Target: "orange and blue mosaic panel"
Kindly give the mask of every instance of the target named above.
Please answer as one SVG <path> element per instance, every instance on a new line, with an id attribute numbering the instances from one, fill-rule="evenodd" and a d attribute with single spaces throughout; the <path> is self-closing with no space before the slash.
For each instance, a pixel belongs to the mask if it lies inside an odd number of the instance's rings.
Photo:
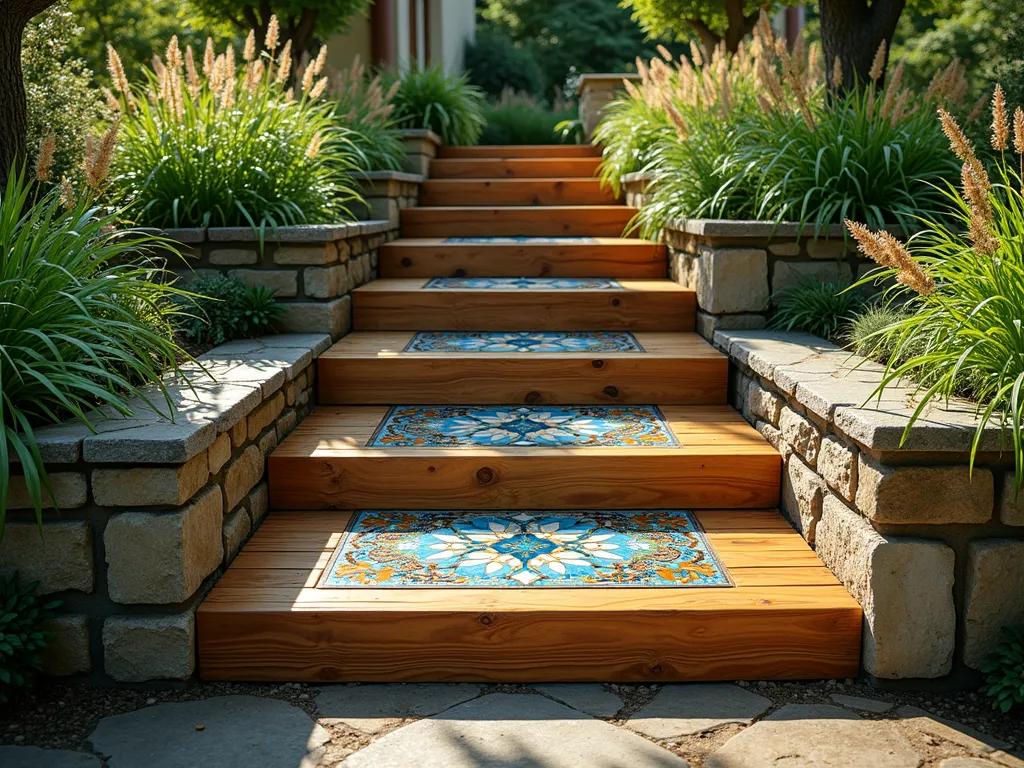
<path id="1" fill-rule="evenodd" d="M 457 332 L 418 332 L 405 347 L 405 352 L 448 352 L 453 353 L 480 352 L 503 353 L 515 352 L 530 353 L 558 353 L 645 352 L 633 334 L 626 332 Z"/>
<path id="2" fill-rule="evenodd" d="M 491 277 L 465 278 L 453 277 L 437 277 L 430 280 L 424 285 L 425 289 L 466 290 L 609 290 L 620 289 L 621 285 L 616 280 L 605 278 L 537 278 Z"/>
<path id="3" fill-rule="evenodd" d="M 364 511 L 356 514 L 317 586 L 323 588 L 382 587 L 730 587 L 733 582 L 692 514 L 683 510 L 511 511 L 507 512 L 456 511 L 423 512 L 401 511 Z"/>
<path id="4" fill-rule="evenodd" d="M 477 448 L 483 447 L 677 447 L 679 443 L 657 406 L 553 406 L 398 406 L 391 408 L 368 442 L 367 447 Z"/>

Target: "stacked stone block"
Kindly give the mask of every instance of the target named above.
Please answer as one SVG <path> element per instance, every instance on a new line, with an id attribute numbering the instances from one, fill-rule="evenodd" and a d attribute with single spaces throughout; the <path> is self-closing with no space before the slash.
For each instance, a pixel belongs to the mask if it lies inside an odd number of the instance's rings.
<path id="1" fill-rule="evenodd" d="M 365 203 L 352 206 L 354 214 L 360 219 L 379 220 L 387 221 L 392 228 L 398 229 L 401 210 L 418 205 L 420 187 L 426 177 L 415 173 L 387 171 L 376 171 L 363 174 L 360 193 Z"/>
<path id="2" fill-rule="evenodd" d="M 45 672 L 55 675 L 89 675 L 124 682 L 190 678 L 195 672 L 195 607 L 267 513 L 269 496 L 264 476 L 266 456 L 314 405 L 315 360 L 332 342 L 327 334 L 271 336 L 221 345 L 185 367 L 168 385 L 176 413 L 173 420 L 140 400 L 134 401 L 132 418 L 97 418 L 95 434 L 77 421 L 40 429 L 37 434 L 61 512 L 45 511 L 42 537 L 31 512 L 23 482 L 16 480 L 6 532 L 0 547 L 0 572 L 18 571 L 26 581 L 39 581 L 38 593 L 59 598 L 65 605 L 49 626 L 56 639 L 45 655 Z M 158 391 L 146 394 L 155 408 L 167 408 Z"/>
<path id="3" fill-rule="evenodd" d="M 432 131 L 425 129 L 407 129 L 400 132 L 405 145 L 406 154 L 404 168 L 407 173 L 425 177 L 429 174 L 430 162 L 437 156 L 438 150 L 442 142 L 439 136 Z"/>
<path id="4" fill-rule="evenodd" d="M 877 394 L 884 369 L 808 334 L 737 330 L 715 332 L 714 343 L 732 359 L 730 401 L 784 456 L 782 510 L 865 609 L 863 667 L 869 674 L 886 679 L 953 677 L 971 681 L 1005 625 L 1024 622 L 1024 496 L 1015 497 L 1012 457 L 1002 447 L 999 427 L 986 427 L 973 472 L 969 467 L 970 446 L 975 432 L 975 405 L 961 402 L 930 406 L 909 432 L 904 432 L 918 400 L 913 385 L 891 387 Z"/>

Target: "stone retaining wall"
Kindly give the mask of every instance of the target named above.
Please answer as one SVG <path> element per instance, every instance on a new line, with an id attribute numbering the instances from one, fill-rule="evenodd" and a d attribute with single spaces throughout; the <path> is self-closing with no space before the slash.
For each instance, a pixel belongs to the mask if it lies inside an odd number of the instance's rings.
<path id="1" fill-rule="evenodd" d="M 917 400 L 911 386 L 886 389 L 880 400 L 872 399 L 883 369 L 808 334 L 737 330 L 714 332 L 714 343 L 731 357 L 730 400 L 784 457 L 782 510 L 865 609 L 863 667 L 880 679 L 945 678 L 954 684 L 976 681 L 982 659 L 995 646 L 1001 626 L 1024 622 L 1024 497 L 1014 500 L 1012 453 L 1001 449 L 999 428 L 986 429 L 973 473 L 967 463 L 975 429 L 974 406 L 960 401 L 928 409 L 903 441 L 904 431 Z"/>
<path id="2" fill-rule="evenodd" d="M 353 213 L 360 219 L 387 221 L 393 230 L 399 228 L 400 210 L 418 205 L 420 187 L 425 179 L 424 175 L 412 173 L 388 171 L 376 171 L 363 174 L 360 193 L 366 204 L 353 206 Z"/>
<path id="3" fill-rule="evenodd" d="M 430 162 L 436 157 L 438 150 L 442 143 L 440 137 L 432 131 L 425 129 L 408 129 L 399 131 L 405 144 L 406 154 L 404 169 L 408 173 L 425 177 L 429 175 Z"/>
<path id="4" fill-rule="evenodd" d="M 273 290 L 278 301 L 284 304 L 285 311 L 277 326 L 280 331 L 294 333 L 325 333 L 336 339 L 351 329 L 351 290 L 377 278 L 378 246 L 398 236 L 397 221 L 376 220 L 334 225 L 305 225 L 281 227 L 275 232 L 268 231 L 262 244 L 258 232 L 248 227 L 170 230 L 165 234 L 182 244 L 181 250 L 187 261 L 179 270 L 186 280 L 194 274 L 222 273 Z"/>
<path id="5" fill-rule="evenodd" d="M 76 422 L 39 429 L 37 434 L 61 512 L 45 512 L 42 538 L 30 510 L 23 484 L 15 480 L 9 499 L 9 518 L 0 551 L 0 572 L 19 571 L 25 581 L 39 581 L 39 593 L 60 598 L 65 604 L 50 625 L 56 640 L 46 652 L 45 672 L 127 682 L 188 679 L 195 673 L 195 608 L 268 511 L 268 487 L 263 479 L 266 456 L 314 406 L 315 358 L 331 344 L 330 335 L 277 335 L 220 345 L 186 367 L 169 388 L 178 413 L 173 422 L 140 400 L 134 403 L 134 417 L 96 420 L 97 434 Z M 162 411 L 166 406 L 155 390 L 149 400 Z"/>
<path id="6" fill-rule="evenodd" d="M 697 330 L 710 340 L 716 330 L 757 329 L 766 327 L 774 294 L 803 280 L 837 280 L 845 284 L 862 277 L 877 265 L 858 254 L 852 241 L 844 241 L 842 228 L 835 226 L 817 238 L 801 234 L 797 224 L 715 220 L 682 220 L 663 232 L 669 251 L 671 279 L 696 290 L 698 305 Z M 627 185 L 627 197 L 636 205 L 643 200 L 644 177 L 632 174 Z"/>

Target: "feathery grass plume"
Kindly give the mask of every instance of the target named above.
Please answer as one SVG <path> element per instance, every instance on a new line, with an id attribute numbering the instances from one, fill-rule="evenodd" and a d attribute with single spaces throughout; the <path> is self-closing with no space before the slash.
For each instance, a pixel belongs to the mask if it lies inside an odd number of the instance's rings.
<path id="1" fill-rule="evenodd" d="M 243 51 L 243 58 L 245 62 L 250 62 L 254 60 L 256 56 L 256 51 L 255 34 L 254 30 L 251 29 L 245 41 Z"/>
<path id="2" fill-rule="evenodd" d="M 49 181 L 51 176 L 54 156 L 56 148 L 55 140 L 51 130 L 41 141 L 35 165 L 35 175 L 37 180 L 43 182 Z"/>
<path id="3" fill-rule="evenodd" d="M 262 59 L 257 59 L 248 64 L 246 70 L 246 77 L 244 83 L 245 90 L 250 94 L 255 94 L 261 85 L 265 69 L 265 65 Z"/>
<path id="4" fill-rule="evenodd" d="M 313 86 L 316 75 L 314 67 L 312 64 L 306 66 L 301 82 L 301 89 L 303 93 L 308 93 Z"/>
<path id="5" fill-rule="evenodd" d="M 785 102 L 785 98 L 778 75 L 773 66 L 766 58 L 760 58 L 758 65 L 758 76 L 761 83 L 767 90 L 773 101 L 777 107 L 782 107 Z"/>
<path id="6" fill-rule="evenodd" d="M 177 35 L 173 35 L 168 44 L 166 52 L 167 66 L 172 69 L 179 70 L 183 67 L 183 59 Z"/>
<path id="7" fill-rule="evenodd" d="M 322 136 L 318 131 L 311 139 L 305 153 L 306 159 L 312 159 L 316 157 L 320 149 L 322 141 Z"/>
<path id="8" fill-rule="evenodd" d="M 115 119 L 110 126 L 99 143 L 90 142 L 84 162 L 84 183 L 95 192 L 99 191 L 108 176 L 117 138 L 120 123 L 120 119 Z"/>
<path id="9" fill-rule="evenodd" d="M 758 20 L 756 27 L 763 44 L 769 46 L 774 46 L 774 35 L 769 18 L 763 7 L 761 7 Z"/>
<path id="10" fill-rule="evenodd" d="M 704 63 L 706 51 L 704 51 L 702 46 L 699 46 L 695 40 L 691 39 L 690 44 L 691 56 L 692 62 L 695 67 L 701 67 Z"/>
<path id="11" fill-rule="evenodd" d="M 292 58 L 291 54 L 292 40 L 287 40 L 278 59 L 278 71 L 274 82 L 279 86 L 284 85 L 288 80 L 290 76 L 292 67 Z"/>
<path id="12" fill-rule="evenodd" d="M 129 111 L 134 111 L 135 107 L 133 95 L 121 60 L 115 48 L 110 43 L 106 43 L 108 72 L 114 85 L 117 90 L 123 97 L 128 107 Z"/>
<path id="13" fill-rule="evenodd" d="M 676 132 L 680 139 L 685 140 L 689 138 L 689 128 L 684 118 L 679 110 L 670 100 L 666 98 L 663 105 L 666 113 Z"/>
<path id="14" fill-rule="evenodd" d="M 285 91 L 284 96 L 285 103 L 289 104 L 295 102 L 295 90 L 293 85 Z"/>
<path id="15" fill-rule="evenodd" d="M 233 45 L 229 43 L 226 48 L 224 54 L 224 71 L 223 73 L 225 81 L 233 83 L 236 79 L 236 68 L 235 51 Z"/>
<path id="16" fill-rule="evenodd" d="M 1005 151 L 1008 146 L 1010 135 L 1010 128 L 1004 92 L 1001 85 L 997 84 L 993 93 L 992 106 L 993 117 L 991 143 L 994 150 Z"/>
<path id="17" fill-rule="evenodd" d="M 967 123 L 975 123 L 984 111 L 990 100 L 990 95 L 986 89 L 979 97 L 972 108 L 967 117 Z"/>
<path id="18" fill-rule="evenodd" d="M 279 24 L 277 14 L 272 14 L 269 21 L 265 40 L 264 47 L 273 55 L 278 46 L 279 40 Z"/>
<path id="19" fill-rule="evenodd" d="M 671 63 L 673 60 L 673 56 L 663 44 L 657 44 L 656 49 L 657 53 L 667 62 Z"/>
<path id="20" fill-rule="evenodd" d="M 196 67 L 194 57 L 194 53 L 191 45 L 186 46 L 185 64 L 189 93 L 194 98 L 198 97 L 200 89 L 200 79 Z"/>
<path id="21" fill-rule="evenodd" d="M 895 105 L 892 110 L 890 122 L 891 127 L 895 127 L 908 114 L 906 110 L 909 100 L 912 96 L 912 92 L 907 88 L 900 93 Z"/>
<path id="22" fill-rule="evenodd" d="M 858 250 L 881 266 L 895 271 L 896 280 L 925 297 L 935 290 L 935 282 L 912 256 L 903 244 L 887 231 L 873 232 L 865 225 L 846 219 L 844 224 L 858 244 Z"/>
<path id="23" fill-rule="evenodd" d="M 885 94 L 880 114 L 885 118 L 891 118 L 894 109 L 901 93 L 904 70 L 904 62 L 901 60 L 897 65 L 890 78 L 885 90 Z"/>
<path id="24" fill-rule="evenodd" d="M 956 121 L 948 111 L 940 107 L 938 111 L 943 132 L 950 141 L 950 148 L 963 163 L 970 165 L 972 171 L 979 184 L 987 191 L 991 186 L 988 175 L 976 154 L 973 146 Z"/>
<path id="25" fill-rule="evenodd" d="M 64 175 L 61 180 L 60 187 L 60 203 L 65 209 L 69 209 L 75 205 L 75 193 L 73 184 L 68 176 Z"/>
<path id="26" fill-rule="evenodd" d="M 315 101 L 320 98 L 326 90 L 329 80 L 328 76 L 323 76 L 313 87 L 309 93 L 309 98 Z"/>
<path id="27" fill-rule="evenodd" d="M 822 83 L 825 75 L 824 70 L 824 58 L 822 48 L 819 42 L 815 41 L 808 46 L 807 61 L 806 85 L 809 90 L 812 90 Z"/>
<path id="28" fill-rule="evenodd" d="M 206 40 L 203 62 L 203 73 L 207 78 L 211 77 L 215 63 L 216 57 L 212 38 L 208 37 Z"/>
<path id="29" fill-rule="evenodd" d="M 869 72 L 869 77 L 872 82 L 878 82 L 881 78 L 885 67 L 887 51 L 886 41 L 882 40 L 877 49 Z"/>
<path id="30" fill-rule="evenodd" d="M 111 90 L 105 86 L 101 89 L 106 100 L 107 106 L 112 112 L 119 112 L 121 109 L 121 103 Z"/>
<path id="31" fill-rule="evenodd" d="M 1024 111 L 1019 105 L 1014 112 L 1013 126 L 1014 134 L 1013 143 L 1015 151 L 1020 155 L 1024 156 Z"/>
<path id="32" fill-rule="evenodd" d="M 833 88 L 837 88 L 843 83 L 843 71 L 840 57 L 837 54 L 833 62 L 831 82 Z"/>
<path id="33" fill-rule="evenodd" d="M 963 197 L 967 203 L 969 211 L 969 220 L 968 235 L 978 253 L 987 256 L 991 256 L 998 250 L 999 242 L 992 234 L 991 229 L 993 222 L 993 210 L 987 189 L 983 187 L 970 164 L 965 162 L 961 173 Z"/>
<path id="34" fill-rule="evenodd" d="M 222 54 L 216 57 L 210 71 L 208 78 L 208 84 L 211 92 L 217 94 L 221 92 L 225 84 L 225 77 L 226 61 L 225 56 Z"/>

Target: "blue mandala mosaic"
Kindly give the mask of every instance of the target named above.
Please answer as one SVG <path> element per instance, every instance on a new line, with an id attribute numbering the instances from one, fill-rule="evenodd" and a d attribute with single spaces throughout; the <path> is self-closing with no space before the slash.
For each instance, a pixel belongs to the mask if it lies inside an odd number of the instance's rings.
<path id="1" fill-rule="evenodd" d="M 444 240 L 444 244 L 494 244 L 498 245 L 507 244 L 596 244 L 597 240 L 592 237 L 583 237 L 533 236 L 500 236 L 496 237 L 449 237 Z"/>
<path id="2" fill-rule="evenodd" d="M 478 290 L 605 290 L 621 289 L 621 285 L 616 280 L 604 278 L 515 278 L 509 277 L 471 278 L 437 277 L 427 282 L 424 288 L 429 289 Z"/>
<path id="3" fill-rule="evenodd" d="M 512 352 L 533 353 L 554 353 L 577 352 L 585 353 L 608 352 L 644 352 L 643 348 L 632 334 L 627 332 L 418 332 L 405 347 L 405 352 L 481 352 L 504 353 Z"/>
<path id="4" fill-rule="evenodd" d="M 680 445 L 656 406 L 596 406 L 396 406 L 390 410 L 367 443 L 368 447 L 437 447 L 456 448 L 501 447 L 673 447 Z"/>
<path id="5" fill-rule="evenodd" d="M 317 586 L 323 588 L 392 587 L 730 587 L 733 583 L 692 513 L 678 510 L 590 510 L 584 512 L 364 511 L 356 514 Z"/>

